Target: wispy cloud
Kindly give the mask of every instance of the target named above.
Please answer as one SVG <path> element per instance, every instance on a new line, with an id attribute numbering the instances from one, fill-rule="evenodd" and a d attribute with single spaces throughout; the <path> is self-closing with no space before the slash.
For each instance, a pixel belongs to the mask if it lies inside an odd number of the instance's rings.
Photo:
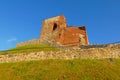
<path id="1" fill-rule="evenodd" d="M 17 38 L 11 38 L 6 41 L 8 42 L 12 42 L 17 41 Z"/>

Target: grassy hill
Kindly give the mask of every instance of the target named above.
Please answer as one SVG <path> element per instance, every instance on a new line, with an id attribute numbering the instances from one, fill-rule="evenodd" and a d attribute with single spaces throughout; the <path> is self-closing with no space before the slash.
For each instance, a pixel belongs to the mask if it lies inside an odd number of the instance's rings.
<path id="1" fill-rule="evenodd" d="M 115 59 L 111 61 L 112 60 L 106 59 L 82 59 L 66 60 L 62 60 L 56 59 L 54 60 L 49 60 L 31 61 L 26 62 L 8 63 L 1 63 L 0 66 L 0 80 L 120 80 L 120 59 Z"/>
<path id="2" fill-rule="evenodd" d="M 120 80 L 120 59 L 108 58 L 106 59 L 73 59 L 69 60 L 61 59 L 51 59 L 39 60 L 35 61 L 35 60 L 30 61 L 26 61 L 10 63 L 0 63 L 0 80 Z M 4 51 L 1 51 L 0 54 L 5 54 L 0 56 L 0 61 L 2 57 L 1 56 L 6 56 L 4 55 L 9 53 L 11 58 L 11 54 L 22 53 L 26 53 L 44 51 L 55 51 L 55 52 L 60 50 L 61 49 L 57 48 L 41 44 L 37 45 L 31 45 L 27 46 L 19 47 Z M 118 54 L 119 52 L 120 46 L 114 46 L 110 47 L 109 49 L 109 47 L 104 50 L 104 49 L 99 48 L 81 49 L 76 51 L 81 54 L 81 53 L 84 54 L 90 55 L 96 53 L 96 52 L 105 53 L 109 50 L 113 51 L 117 51 Z M 73 54 L 75 53 L 71 53 L 69 54 Z M 70 52 L 71 50 L 67 51 Z"/>
<path id="3" fill-rule="evenodd" d="M 34 44 L 32 45 L 28 45 L 14 48 L 8 50 L 2 51 L 0 51 L 0 54 L 10 54 L 23 53 L 35 52 L 44 51 L 55 51 L 60 49 L 54 47 L 43 44 Z"/>

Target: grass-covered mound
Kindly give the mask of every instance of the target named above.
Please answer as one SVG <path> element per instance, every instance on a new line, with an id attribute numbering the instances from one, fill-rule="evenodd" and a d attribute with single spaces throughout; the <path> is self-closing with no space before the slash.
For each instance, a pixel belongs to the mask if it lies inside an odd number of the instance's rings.
<path id="1" fill-rule="evenodd" d="M 4 51 L 1 51 L 0 54 L 8 54 L 21 53 L 26 53 L 33 52 L 46 51 L 52 51 L 50 50 L 55 51 L 60 49 L 54 47 L 43 44 L 35 44 L 33 45 L 28 45 L 14 48 Z"/>
<path id="2" fill-rule="evenodd" d="M 115 59 L 111 61 L 112 60 L 106 59 L 100 59 L 102 60 L 94 59 L 78 59 L 76 60 L 49 60 L 31 61 L 27 62 L 9 63 L 1 63 L 0 66 L 0 80 L 120 80 L 120 59 Z"/>

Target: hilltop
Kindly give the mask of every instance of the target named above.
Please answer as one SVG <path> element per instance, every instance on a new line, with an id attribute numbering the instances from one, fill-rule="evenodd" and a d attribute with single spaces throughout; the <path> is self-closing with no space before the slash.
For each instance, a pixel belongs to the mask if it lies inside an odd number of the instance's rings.
<path id="1" fill-rule="evenodd" d="M 95 59 L 112 58 L 120 58 L 120 46 L 119 44 L 115 45 L 92 45 L 88 46 L 74 47 L 54 47 L 42 44 L 36 45 L 29 45 L 15 48 L 5 51 L 1 52 L 0 58 L 0 62 L 13 62 L 26 61 L 33 60 L 54 59 L 66 59 L 64 60 L 69 59 Z"/>
<path id="2" fill-rule="evenodd" d="M 42 44 L 36 45 L 29 45 L 15 48 L 5 51 L 0 52 L 0 80 L 44 80 L 119 80 L 120 78 L 120 68 L 119 70 L 120 62 L 120 46 L 119 44 L 115 45 L 93 45 L 77 47 L 54 47 Z"/>

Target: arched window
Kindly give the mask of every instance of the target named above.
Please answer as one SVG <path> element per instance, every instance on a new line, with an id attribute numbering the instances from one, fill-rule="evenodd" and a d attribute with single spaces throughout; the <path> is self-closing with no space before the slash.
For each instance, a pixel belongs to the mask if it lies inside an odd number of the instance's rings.
<path id="1" fill-rule="evenodd" d="M 57 28 L 58 27 L 56 23 L 55 22 L 53 26 L 53 30 L 54 32 Z"/>

